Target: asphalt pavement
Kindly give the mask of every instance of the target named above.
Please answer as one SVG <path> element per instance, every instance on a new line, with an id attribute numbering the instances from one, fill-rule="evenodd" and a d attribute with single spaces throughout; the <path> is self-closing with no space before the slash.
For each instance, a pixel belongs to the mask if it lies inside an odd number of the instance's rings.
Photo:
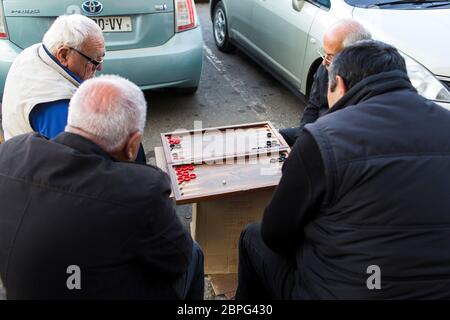
<path id="1" fill-rule="evenodd" d="M 161 145 L 159 134 L 181 128 L 193 129 L 195 121 L 202 121 L 204 128 L 218 126 L 270 120 L 278 128 L 297 125 L 305 104 L 296 96 L 252 60 L 239 51 L 231 54 L 225 54 L 217 50 L 214 41 L 208 3 L 199 3 L 197 6 L 204 38 L 204 50 L 203 69 L 199 91 L 193 96 L 176 95 L 165 92 L 152 92 L 147 94 L 149 108 L 148 111 L 146 131 L 144 137 L 144 146 L 150 158 L 154 158 L 153 150 L 155 146 Z"/>
<path id="2" fill-rule="evenodd" d="M 177 129 L 194 129 L 194 121 L 201 121 L 203 128 L 215 127 L 263 121 L 271 121 L 277 129 L 297 125 L 304 108 L 303 101 L 243 53 L 239 51 L 229 54 L 222 53 L 215 46 L 209 9 L 209 5 L 205 3 L 198 3 L 197 8 L 203 33 L 204 47 L 203 69 L 199 89 L 195 95 L 190 96 L 173 94 L 172 92 L 147 92 L 148 111 L 143 143 L 149 162 L 155 165 L 154 148 L 161 145 L 160 133 L 173 131 Z M 191 205 L 177 206 L 177 213 L 187 225 L 191 217 Z"/>

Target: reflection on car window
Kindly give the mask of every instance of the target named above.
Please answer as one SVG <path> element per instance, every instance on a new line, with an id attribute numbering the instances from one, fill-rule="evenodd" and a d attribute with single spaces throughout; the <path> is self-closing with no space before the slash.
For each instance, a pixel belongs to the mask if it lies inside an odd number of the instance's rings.
<path id="1" fill-rule="evenodd" d="M 353 6 L 364 7 L 369 7 L 375 4 L 376 3 L 380 2 L 380 0 L 345 0 L 346 3 Z"/>
<path id="2" fill-rule="evenodd" d="M 320 5 L 321 6 L 325 7 L 330 8 L 331 5 L 330 0 L 311 0 L 311 1 Z"/>

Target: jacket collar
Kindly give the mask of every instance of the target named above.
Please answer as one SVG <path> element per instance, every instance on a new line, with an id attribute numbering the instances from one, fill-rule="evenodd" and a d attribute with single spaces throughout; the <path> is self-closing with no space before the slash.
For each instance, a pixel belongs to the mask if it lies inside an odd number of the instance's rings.
<path id="1" fill-rule="evenodd" d="M 99 146 L 93 142 L 79 135 L 72 133 L 67 132 L 63 132 L 53 139 L 56 142 L 65 145 L 73 149 L 75 149 L 84 154 L 93 154 L 98 155 L 106 159 L 111 160 L 115 162 L 117 161 Z"/>
<path id="2" fill-rule="evenodd" d="M 54 69 L 68 80 L 77 87 L 81 86 L 80 85 L 83 81 L 71 71 L 60 63 L 56 58 L 55 56 L 51 54 L 49 50 L 46 48 L 44 44 L 42 44 L 39 48 L 39 55 L 42 60 L 48 65 Z"/>
<path id="3" fill-rule="evenodd" d="M 348 91 L 327 113 L 331 113 L 351 105 L 355 105 L 372 97 L 392 91 L 408 89 L 416 91 L 417 90 L 413 87 L 407 74 L 399 70 L 384 72 L 370 76 L 359 82 Z"/>

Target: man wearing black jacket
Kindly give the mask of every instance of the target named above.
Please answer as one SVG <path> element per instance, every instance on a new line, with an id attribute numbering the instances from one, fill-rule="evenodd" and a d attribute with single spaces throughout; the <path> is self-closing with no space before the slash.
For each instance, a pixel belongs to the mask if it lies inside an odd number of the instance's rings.
<path id="1" fill-rule="evenodd" d="M 328 98 L 331 112 L 303 129 L 284 166 L 281 181 L 265 211 L 262 224 L 252 224 L 241 234 L 239 260 L 239 285 L 236 298 L 311 299 L 450 299 L 450 199 L 448 192 L 450 173 L 450 112 L 420 96 L 412 85 L 408 77 L 404 60 L 395 48 L 381 42 L 363 41 L 343 50 L 334 60 L 330 70 Z"/>
<path id="2" fill-rule="evenodd" d="M 323 50 L 318 51 L 322 58 L 322 62 L 315 74 L 309 97 L 308 103 L 305 108 L 300 122 L 299 127 L 281 129 L 280 132 L 288 144 L 292 146 L 302 129 L 306 124 L 315 122 L 320 117 L 326 114 L 329 109 L 327 98 L 328 82 L 328 69 L 335 55 L 339 53 L 344 48 L 357 42 L 358 41 L 371 39 L 371 34 L 358 21 L 351 19 L 342 19 L 332 26 L 325 34 L 323 40 Z"/>
<path id="3" fill-rule="evenodd" d="M 53 140 L 48 140 L 37 133 L 14 137 L 0 146 L 0 274 L 6 289 L 8 299 L 203 299 L 203 254 L 179 221 L 173 203 L 169 198 L 170 188 L 168 176 L 155 166 L 135 163 L 145 123 L 146 102 L 140 89 L 127 80 L 112 75 L 85 81 L 71 100 L 67 129 Z"/>

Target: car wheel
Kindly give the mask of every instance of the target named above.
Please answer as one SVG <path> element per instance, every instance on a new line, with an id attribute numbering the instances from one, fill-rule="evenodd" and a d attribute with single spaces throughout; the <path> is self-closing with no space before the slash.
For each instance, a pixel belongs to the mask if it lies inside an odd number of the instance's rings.
<path id="1" fill-rule="evenodd" d="M 230 41 L 228 30 L 228 22 L 225 11 L 224 6 L 220 0 L 215 7 L 214 11 L 213 20 L 213 30 L 214 38 L 216 45 L 220 51 L 228 53 L 234 51 L 235 47 Z"/>

